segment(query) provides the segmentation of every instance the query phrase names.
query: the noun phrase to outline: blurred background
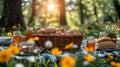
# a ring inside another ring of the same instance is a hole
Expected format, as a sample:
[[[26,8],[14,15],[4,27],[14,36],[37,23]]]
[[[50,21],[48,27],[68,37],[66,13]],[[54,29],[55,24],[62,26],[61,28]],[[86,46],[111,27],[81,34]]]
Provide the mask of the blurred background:
[[[81,30],[82,27],[84,29],[90,23],[95,23],[97,22],[101,24],[105,24],[110,23],[115,24],[119,24],[120,20],[120,0],[16,0],[0,0],[0,26],[3,27],[7,27],[10,29],[13,25],[24,27],[32,27],[36,29],[37,28],[43,28],[48,26],[61,27],[61,26],[67,28],[65,29],[69,29],[72,28],[77,30]],[[10,7],[7,7],[8,6]],[[15,19],[12,19],[13,18]]]

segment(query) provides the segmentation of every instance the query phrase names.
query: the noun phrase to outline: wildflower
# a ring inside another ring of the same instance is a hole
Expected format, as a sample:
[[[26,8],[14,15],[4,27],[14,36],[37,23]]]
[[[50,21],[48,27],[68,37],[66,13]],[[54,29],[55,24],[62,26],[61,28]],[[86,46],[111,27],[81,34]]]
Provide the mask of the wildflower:
[[[117,29],[120,30],[120,25],[119,26],[118,24]]]
[[[33,38],[29,38],[28,41],[35,40]]]
[[[38,41],[39,39],[39,37],[34,37],[33,39],[34,41]]]
[[[85,66],[89,65],[90,63],[88,61],[84,61],[83,64]]]
[[[86,56],[85,54],[84,59],[90,62],[92,62],[96,59],[94,57],[89,54],[87,55]]]
[[[19,54],[20,50],[18,46],[17,45],[13,45],[7,48],[9,49],[7,49],[12,55],[16,55]]]
[[[120,62],[111,61],[110,64],[114,67],[120,67]]]
[[[108,58],[113,59],[114,58],[109,52],[107,55]]]
[[[88,33],[90,31],[87,29],[85,29],[85,32]]]
[[[118,39],[116,39],[116,38],[112,38],[113,41]]]
[[[120,62],[116,62],[115,65],[115,67],[120,67]]]
[[[35,49],[34,48],[33,53],[37,54],[39,52],[37,51],[39,50]]]
[[[74,67],[76,63],[76,61],[74,57],[70,56],[66,56],[62,58],[61,57],[60,63],[59,63],[61,67]]]
[[[11,34],[13,33],[9,32],[8,31],[7,36],[11,36],[10,37],[13,35]]]
[[[25,67],[22,63],[19,63],[15,64],[15,66],[13,67]]]
[[[73,49],[77,49],[78,47],[77,43],[76,45],[75,43],[72,47]]]
[[[29,56],[27,59],[28,61],[32,63],[35,62],[35,57],[33,56]]]
[[[64,49],[71,49],[73,46],[73,42],[72,42],[64,47],[66,48]]]
[[[51,41],[46,41],[45,44],[46,49],[47,48],[51,48],[53,45]]]
[[[13,30],[14,29],[18,26],[13,25],[15,26],[12,26]]]
[[[96,22],[95,25],[98,26],[99,24],[100,23]]]
[[[60,49],[56,47],[51,50],[52,55],[58,56],[62,54],[62,52],[63,51],[59,50]]]
[[[110,64],[113,66],[115,66],[115,61],[111,61]]]
[[[4,31],[7,29],[3,28],[1,29]]]
[[[11,59],[11,55],[9,51],[3,50],[5,51],[0,51],[0,63],[3,63],[10,60]]]
[[[96,50],[92,47],[86,47],[86,45],[84,49],[89,52],[94,52]]]

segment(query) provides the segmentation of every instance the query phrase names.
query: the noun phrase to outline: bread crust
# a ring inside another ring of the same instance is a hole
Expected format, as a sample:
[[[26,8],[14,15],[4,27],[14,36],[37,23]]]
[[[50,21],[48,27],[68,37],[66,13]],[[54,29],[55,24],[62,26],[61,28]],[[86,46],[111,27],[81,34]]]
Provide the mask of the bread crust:
[[[108,41],[112,41],[111,38],[107,37],[100,37],[102,38],[98,38],[97,43]]]

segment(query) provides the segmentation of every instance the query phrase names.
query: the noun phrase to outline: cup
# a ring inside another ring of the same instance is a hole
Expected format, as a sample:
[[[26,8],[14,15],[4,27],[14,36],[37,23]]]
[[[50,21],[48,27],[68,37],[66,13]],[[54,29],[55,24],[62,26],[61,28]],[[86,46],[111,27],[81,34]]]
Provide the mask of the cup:
[[[87,40],[86,47],[92,49],[90,48],[95,49],[95,40],[94,36],[88,36]]]
[[[21,31],[13,31],[13,43],[19,43],[23,40],[22,39]]]
[[[108,34],[104,31],[102,31],[99,33],[99,37],[106,37],[107,35]]]

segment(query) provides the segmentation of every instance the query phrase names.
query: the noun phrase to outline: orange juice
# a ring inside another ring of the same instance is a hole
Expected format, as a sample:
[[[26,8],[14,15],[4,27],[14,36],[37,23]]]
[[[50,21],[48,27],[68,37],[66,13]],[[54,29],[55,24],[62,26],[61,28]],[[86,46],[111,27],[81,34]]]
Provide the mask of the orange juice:
[[[22,36],[20,31],[14,31],[13,34],[13,43],[20,43],[22,40]]]
[[[86,46],[87,48],[91,48],[95,49],[95,42],[91,43],[87,43]]]
[[[30,40],[28,39],[32,38],[33,31],[34,30],[28,29],[25,34],[26,37],[25,40]]]
[[[89,49],[95,49],[95,41],[94,36],[90,36],[87,38],[87,42],[86,47]]]
[[[13,43],[18,43],[22,41],[22,36],[20,35],[14,35],[13,38]]]

